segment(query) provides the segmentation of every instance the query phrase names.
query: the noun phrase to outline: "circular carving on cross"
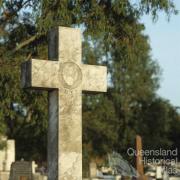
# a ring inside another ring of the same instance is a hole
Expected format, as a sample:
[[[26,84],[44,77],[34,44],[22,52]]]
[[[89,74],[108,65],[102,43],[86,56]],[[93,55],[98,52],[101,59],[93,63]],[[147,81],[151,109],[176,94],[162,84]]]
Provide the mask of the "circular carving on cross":
[[[60,64],[60,79],[62,84],[64,88],[70,89],[74,89],[74,88],[78,87],[82,80],[82,74],[81,69],[76,63],[72,62],[67,62]]]

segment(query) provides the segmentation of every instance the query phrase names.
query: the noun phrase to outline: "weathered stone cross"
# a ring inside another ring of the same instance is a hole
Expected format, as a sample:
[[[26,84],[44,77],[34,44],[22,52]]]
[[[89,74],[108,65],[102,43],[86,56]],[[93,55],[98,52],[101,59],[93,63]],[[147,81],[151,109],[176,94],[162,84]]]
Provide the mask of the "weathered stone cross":
[[[22,64],[22,86],[26,88],[39,88],[48,90],[49,94],[49,116],[48,139],[48,180],[82,180],[82,90],[87,91],[97,91],[106,92],[107,88],[107,71],[106,67],[102,66],[86,65],[81,63],[81,34],[79,30],[73,28],[59,27],[59,28],[50,32],[49,41],[49,59],[52,61],[44,60],[37,60],[33,59]]]

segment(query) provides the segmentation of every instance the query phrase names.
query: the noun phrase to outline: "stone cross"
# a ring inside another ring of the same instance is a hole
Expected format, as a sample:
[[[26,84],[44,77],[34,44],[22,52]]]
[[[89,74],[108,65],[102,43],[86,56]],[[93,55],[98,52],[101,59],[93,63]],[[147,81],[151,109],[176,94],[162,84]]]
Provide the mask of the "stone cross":
[[[22,86],[26,88],[38,88],[48,90],[49,94],[49,116],[48,139],[48,180],[82,180],[82,91],[93,91],[106,92],[107,88],[107,68],[103,66],[87,65],[81,63],[82,50],[81,45],[81,35],[80,30],[72,28],[60,27],[50,32],[49,41],[49,47],[48,51],[50,60],[37,60],[33,59],[22,64]]]

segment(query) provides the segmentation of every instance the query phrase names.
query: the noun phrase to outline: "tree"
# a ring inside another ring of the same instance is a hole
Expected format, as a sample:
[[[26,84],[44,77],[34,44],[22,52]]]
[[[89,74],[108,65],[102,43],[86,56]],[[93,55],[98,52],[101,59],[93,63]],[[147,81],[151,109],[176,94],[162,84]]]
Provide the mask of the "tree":
[[[169,133],[172,131],[172,127],[171,127],[174,123],[174,121],[177,121],[178,115],[177,111],[176,110],[168,101],[161,98],[156,98],[149,102],[150,103],[144,102],[141,108],[143,109],[144,113],[139,114],[139,124],[138,131],[144,138],[144,142],[145,142],[144,146],[149,149],[162,148],[168,149],[168,147],[171,147],[173,142],[172,141],[169,137]]]

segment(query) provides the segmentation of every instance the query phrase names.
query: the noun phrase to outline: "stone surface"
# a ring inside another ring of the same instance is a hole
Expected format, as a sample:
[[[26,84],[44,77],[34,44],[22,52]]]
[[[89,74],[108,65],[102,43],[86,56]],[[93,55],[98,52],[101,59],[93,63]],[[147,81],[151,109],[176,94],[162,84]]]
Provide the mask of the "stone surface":
[[[35,174],[36,172],[36,168],[39,166],[34,162],[36,161],[32,161],[32,174]]]
[[[82,52],[81,43],[81,35],[80,30],[71,28],[60,27],[50,32],[49,41],[49,59],[53,61],[41,60],[33,60],[25,62],[22,66],[22,86],[26,88],[34,88],[47,89],[49,92],[49,117],[48,140],[48,179],[55,180],[82,180],[82,91],[95,91],[106,92],[107,86],[107,68],[102,66],[86,65],[81,63],[81,56]]]
[[[6,149],[7,154],[6,165],[6,169],[4,170],[9,171],[10,171],[11,164],[15,161],[15,141],[13,140],[7,140],[7,151]]]
[[[6,144],[6,147],[4,149],[0,150],[0,171],[10,171],[11,165],[13,161],[14,163],[15,159],[15,141],[13,140],[5,140]]]
[[[37,173],[33,174],[33,180],[47,180],[47,176],[43,175],[40,174],[40,173]]]
[[[33,177],[32,172],[32,164],[31,162],[23,161],[17,161],[13,163],[12,163],[11,167],[10,176],[10,180],[32,180]]]
[[[97,176],[97,166],[95,162],[91,162],[89,166],[90,170],[89,169],[90,174],[90,178],[96,178]]]
[[[156,179],[162,179],[163,177],[163,172],[162,174],[163,170],[161,166],[157,166],[156,169]]]
[[[0,180],[9,180],[9,176],[10,172],[8,171],[0,171]]]
[[[5,171],[5,167],[6,155],[6,149],[2,149],[0,152],[0,171]]]

